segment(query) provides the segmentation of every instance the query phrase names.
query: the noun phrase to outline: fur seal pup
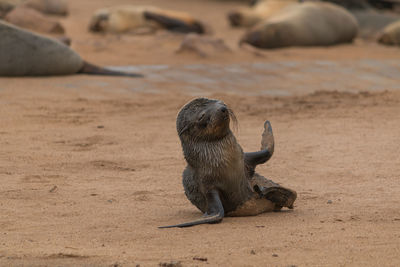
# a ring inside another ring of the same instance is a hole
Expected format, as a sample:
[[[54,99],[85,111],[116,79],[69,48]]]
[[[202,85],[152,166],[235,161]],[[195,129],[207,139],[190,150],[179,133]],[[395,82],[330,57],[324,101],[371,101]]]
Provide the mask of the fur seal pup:
[[[224,216],[250,216],[269,211],[277,211],[284,207],[292,208],[297,195],[294,191],[285,188],[255,173],[256,165],[264,163],[270,159],[274,150],[274,143],[272,129],[269,122],[265,122],[261,151],[249,153],[244,153],[230,129],[230,119],[236,120],[234,114],[222,101],[203,98],[197,98],[184,106],[180,111],[177,117],[177,131],[180,138],[185,158],[188,164],[183,173],[183,184],[186,196],[204,214],[203,218],[191,222],[168,226],[163,226],[159,228],[185,227],[208,223],[216,223],[221,222]]]
[[[290,5],[298,3],[298,0],[262,0],[260,1],[256,1],[253,6],[249,7],[243,7],[232,11],[228,13],[228,19],[232,27],[251,27],[264,20],[274,15],[284,8]]]
[[[0,20],[0,76],[29,76],[52,75],[65,75],[79,73],[120,76],[141,77],[141,74],[127,73],[114,71],[93,65],[85,61],[74,51],[67,46],[56,40],[27,31]]]
[[[390,24],[383,29],[382,33],[378,39],[378,42],[382,44],[389,45],[395,45],[400,46],[400,20],[398,20],[398,21],[391,24]]]
[[[171,31],[186,33],[192,32],[201,34],[205,32],[205,28],[202,23],[196,20],[189,14],[182,12],[161,9],[156,7],[148,6],[116,6],[114,7],[101,9],[96,11],[92,17],[89,26],[89,30],[93,32],[111,32],[116,33],[133,32],[131,33],[153,32],[159,29],[165,29]]]
[[[328,46],[343,43],[350,43],[356,37],[358,30],[358,26],[357,21],[352,14],[342,7],[333,4],[322,2],[307,2],[299,4],[288,6],[276,15],[257,25],[243,36],[240,43],[247,43],[259,48],[276,48],[294,46]]]

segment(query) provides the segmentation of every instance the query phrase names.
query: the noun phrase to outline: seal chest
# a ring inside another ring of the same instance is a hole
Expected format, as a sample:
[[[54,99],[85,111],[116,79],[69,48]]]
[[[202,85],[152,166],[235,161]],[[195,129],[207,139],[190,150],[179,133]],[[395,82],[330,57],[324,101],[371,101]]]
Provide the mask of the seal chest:
[[[271,157],[274,149],[272,130],[268,121],[265,125],[261,150],[256,152],[244,153],[229,127],[230,119],[236,119],[233,113],[222,101],[203,98],[198,98],[188,103],[182,108],[177,117],[177,131],[181,141],[184,156],[188,164],[183,173],[183,184],[187,198],[200,210],[204,213],[203,218],[191,222],[163,227],[159,228],[184,227],[207,223],[216,223],[221,221],[225,215],[232,216],[242,216],[255,215],[267,211],[278,210],[285,206],[291,208],[296,198],[296,193],[277,184],[255,173],[256,165],[264,163]]]

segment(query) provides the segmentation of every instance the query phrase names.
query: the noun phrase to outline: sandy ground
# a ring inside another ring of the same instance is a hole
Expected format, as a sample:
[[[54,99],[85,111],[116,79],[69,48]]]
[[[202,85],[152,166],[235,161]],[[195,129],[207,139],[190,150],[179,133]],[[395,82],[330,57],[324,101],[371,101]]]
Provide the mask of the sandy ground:
[[[160,263],[180,262],[185,266],[400,266],[400,260],[400,163],[400,92],[395,84],[400,84],[400,50],[357,40],[355,44],[328,48],[293,48],[257,53],[237,48],[236,43],[242,31],[230,29],[222,15],[238,3],[193,0],[145,1],[154,4],[189,11],[213,25],[215,36],[222,37],[233,50],[231,54],[201,58],[196,55],[176,55],[182,36],[160,33],[155,36],[98,36],[87,33],[86,27],[90,14],[97,8],[117,3],[132,3],[138,1],[71,1],[71,15],[62,21],[73,40],[73,47],[85,58],[94,63],[115,66],[135,65],[150,78],[134,79],[79,75],[64,77],[34,78],[0,78],[0,266],[156,266]],[[235,133],[245,151],[258,150],[264,120],[269,119],[273,126],[276,144],[274,157],[264,166],[257,167],[260,173],[299,192],[294,210],[240,218],[226,218],[219,225],[205,225],[184,229],[157,229],[158,226],[193,220],[202,215],[184,196],[181,180],[181,173],[185,165],[175,127],[175,119],[180,107],[196,95],[206,95],[224,100],[235,112],[240,125]],[[252,72],[240,72],[241,77],[220,67],[240,67],[248,70],[260,63],[267,63],[258,74],[259,85],[252,82]],[[218,78],[203,69],[193,68],[194,63],[221,72],[220,91],[210,80]],[[192,74],[205,76],[203,82],[194,83]],[[339,71],[343,66],[352,66],[350,75]],[[165,65],[170,67],[156,77],[153,73]],[[281,61],[296,63],[296,69],[291,66],[282,67]],[[320,62],[321,73],[316,72],[312,64]],[[370,60],[375,67],[369,69],[363,60]],[[178,75],[188,65],[192,72]],[[230,78],[235,79],[235,90],[231,90]],[[158,77],[166,75],[173,78],[166,81]]]

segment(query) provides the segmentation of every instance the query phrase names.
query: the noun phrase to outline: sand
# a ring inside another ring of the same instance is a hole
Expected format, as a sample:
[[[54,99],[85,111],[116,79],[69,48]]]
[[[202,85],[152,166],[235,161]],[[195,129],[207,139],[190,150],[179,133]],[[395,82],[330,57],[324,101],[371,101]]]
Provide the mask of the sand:
[[[152,36],[102,36],[88,33],[86,27],[91,13],[97,8],[117,3],[131,3],[139,1],[84,1],[70,0],[71,16],[61,20],[73,42],[72,46],[86,59],[97,64],[111,66],[136,66],[133,70],[145,73],[146,78],[138,79],[79,75],[58,77],[14,78],[0,78],[0,266],[157,266],[161,263],[180,262],[182,266],[400,266],[400,260],[400,163],[400,84],[400,49],[357,40],[355,44],[326,48],[293,48],[263,52],[237,48],[236,42],[243,30],[230,29],[223,15],[239,3],[194,0],[146,1],[150,3],[191,12],[213,26],[216,36],[224,39],[234,52],[202,58],[194,54],[175,54],[183,36],[162,32]],[[222,99],[235,111],[239,124],[235,135],[246,152],[259,149],[264,120],[271,120],[276,142],[274,157],[266,164],[257,168],[257,172],[299,192],[294,210],[263,214],[255,217],[225,218],[221,224],[199,226],[183,229],[160,229],[156,227],[197,219],[202,214],[186,199],[181,182],[181,173],[185,164],[175,126],[176,115],[182,105],[199,95]]]

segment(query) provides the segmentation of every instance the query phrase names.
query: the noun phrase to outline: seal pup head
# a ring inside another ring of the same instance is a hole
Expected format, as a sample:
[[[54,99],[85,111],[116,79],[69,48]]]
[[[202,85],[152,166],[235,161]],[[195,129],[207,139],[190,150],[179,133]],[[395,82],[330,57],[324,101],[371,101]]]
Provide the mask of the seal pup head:
[[[91,19],[90,23],[89,24],[89,31],[96,32],[102,32],[106,30],[108,25],[108,22],[110,14],[109,10],[105,9],[100,9],[102,10],[97,11]]]
[[[191,140],[192,141],[198,140],[200,141],[205,140],[209,141],[216,140],[223,138],[231,132],[229,125],[231,118],[235,124],[236,122],[236,118],[233,112],[227,107],[225,103],[219,100],[203,98],[197,98],[186,104],[179,112],[177,118],[177,132],[182,142]]]

